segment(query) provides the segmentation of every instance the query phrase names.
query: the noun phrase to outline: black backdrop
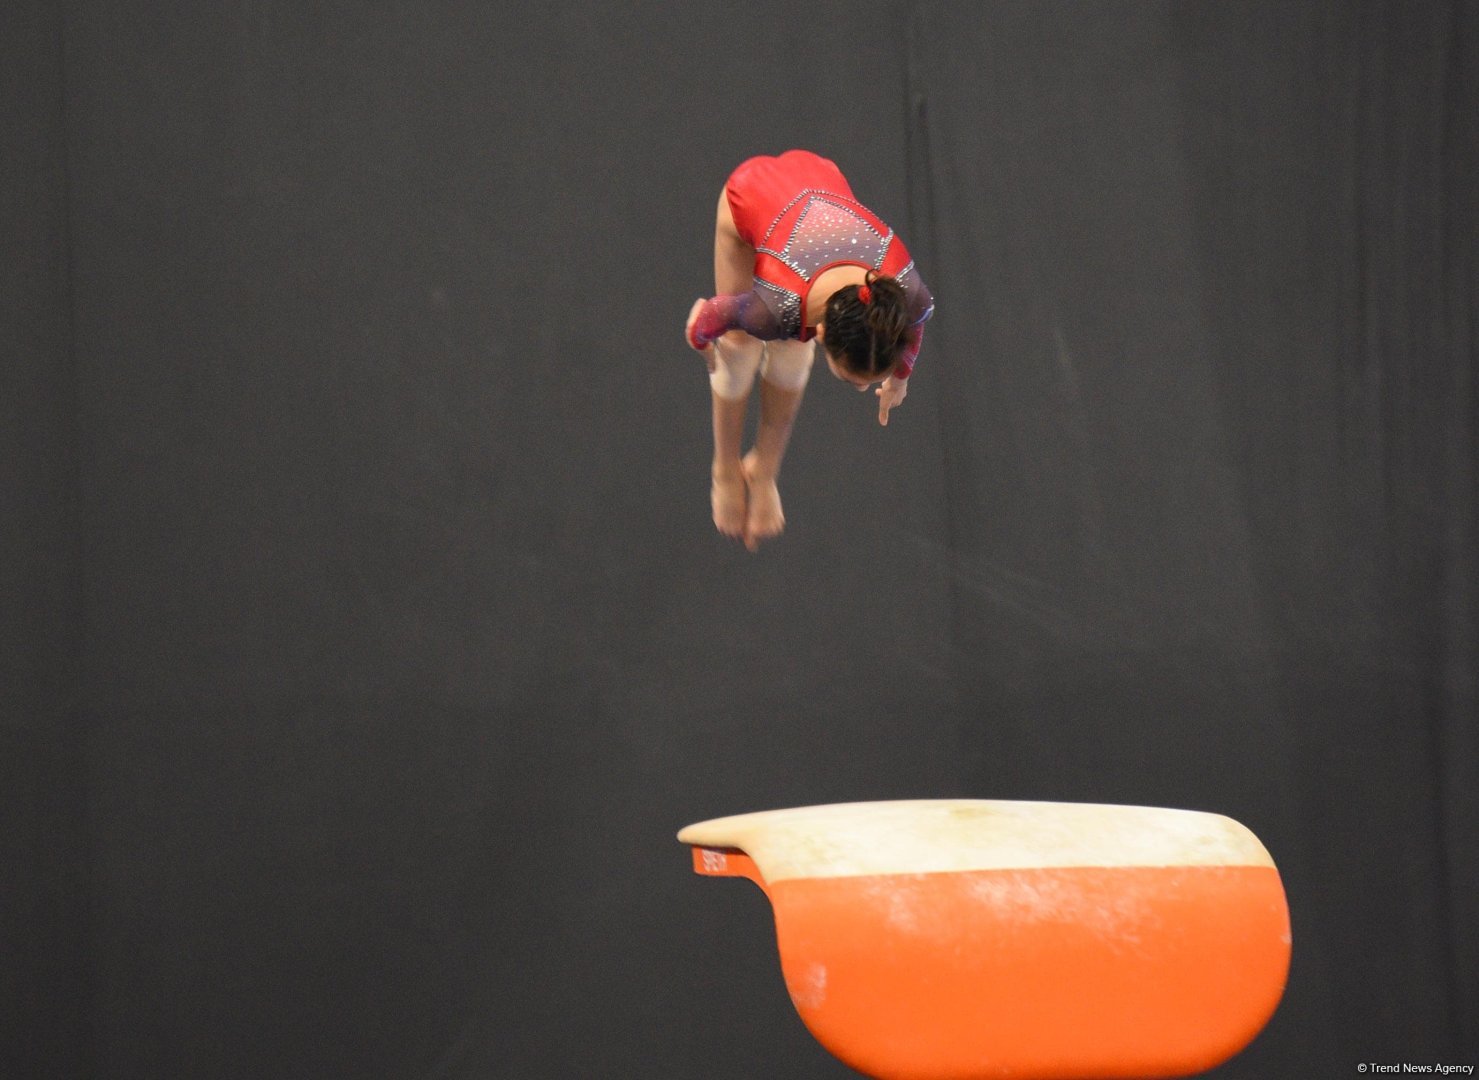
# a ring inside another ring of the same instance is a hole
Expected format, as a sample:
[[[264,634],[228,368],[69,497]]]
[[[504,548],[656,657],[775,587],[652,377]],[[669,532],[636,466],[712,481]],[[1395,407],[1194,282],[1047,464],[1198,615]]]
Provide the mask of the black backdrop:
[[[0,804],[4,815],[0,1070],[13,1077],[815,1077],[851,1075],[811,1042],[784,996],[765,902],[750,885],[693,878],[673,831],[704,816],[833,800],[957,796],[1135,802],[1217,810],[1252,826],[1279,860],[1291,898],[1296,952],[1286,1001],[1263,1037],[1217,1076],[1349,1076],[1362,1061],[1479,1061],[1479,723],[1476,719],[1475,239],[1479,136],[1479,7],[1471,3],[1016,3],[620,4],[568,10],[467,2],[189,5],[18,0],[0,14],[2,417]],[[826,151],[909,242],[940,302],[910,399],[883,431],[865,401],[822,376],[810,390],[784,477],[789,532],[754,558],[716,538],[707,519],[707,385],[679,333],[689,301],[710,286],[712,206],[726,171],[746,155],[797,146]]]

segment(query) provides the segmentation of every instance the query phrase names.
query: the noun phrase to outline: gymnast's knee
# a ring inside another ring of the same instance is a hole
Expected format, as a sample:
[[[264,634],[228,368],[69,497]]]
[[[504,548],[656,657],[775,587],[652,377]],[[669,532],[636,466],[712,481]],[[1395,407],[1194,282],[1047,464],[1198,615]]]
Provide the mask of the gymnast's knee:
[[[715,365],[710,375],[711,388],[717,396],[730,400],[741,398],[749,393],[765,352],[765,343],[744,333],[731,331],[717,340],[714,345]]]
[[[807,383],[813,363],[815,348],[814,343],[788,340],[766,342],[764,361],[761,376],[767,382],[779,388],[793,391],[803,389]]]

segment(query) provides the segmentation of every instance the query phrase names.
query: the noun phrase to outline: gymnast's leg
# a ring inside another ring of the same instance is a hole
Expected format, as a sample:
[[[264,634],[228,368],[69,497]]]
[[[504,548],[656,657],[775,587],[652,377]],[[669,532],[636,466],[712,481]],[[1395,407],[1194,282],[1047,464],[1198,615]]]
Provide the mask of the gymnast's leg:
[[[721,533],[736,539],[745,538],[747,515],[747,493],[741,453],[743,433],[751,390],[763,351],[763,344],[743,333],[732,332],[715,341],[713,352],[714,370],[710,373],[714,446],[711,497],[714,524]]]
[[[749,498],[744,540],[751,551],[756,550],[760,541],[779,535],[784,526],[784,515],[776,481],[810,372],[814,350],[812,343],[787,340],[766,342],[764,362],[761,369],[761,413],[754,446],[742,461]]]
[[[711,498],[714,522],[719,532],[737,539],[745,539],[747,518],[747,493],[741,454],[744,427],[751,390],[763,353],[763,343],[740,331],[729,331],[715,342],[711,377],[714,449]],[[721,191],[718,203],[715,239],[715,282],[717,295],[732,295],[746,292],[753,288],[754,249],[740,237],[733,220],[726,193]]]

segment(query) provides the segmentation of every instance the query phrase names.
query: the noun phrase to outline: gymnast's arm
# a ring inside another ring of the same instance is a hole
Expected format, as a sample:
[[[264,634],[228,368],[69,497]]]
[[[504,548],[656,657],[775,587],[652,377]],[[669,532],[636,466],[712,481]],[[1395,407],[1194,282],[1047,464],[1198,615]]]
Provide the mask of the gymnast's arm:
[[[912,372],[922,345],[924,323],[933,313],[934,307],[932,295],[915,274],[907,287],[911,314],[916,316],[906,335],[903,349],[892,372],[874,393],[879,399],[879,424],[887,426],[889,411],[903,401],[908,391],[907,381]]]
[[[686,337],[690,346],[699,351],[705,351],[722,335],[731,330],[740,330],[762,340],[774,340],[783,336],[779,320],[775,313],[754,290],[747,293],[724,295],[696,301],[690,313],[686,328]]]

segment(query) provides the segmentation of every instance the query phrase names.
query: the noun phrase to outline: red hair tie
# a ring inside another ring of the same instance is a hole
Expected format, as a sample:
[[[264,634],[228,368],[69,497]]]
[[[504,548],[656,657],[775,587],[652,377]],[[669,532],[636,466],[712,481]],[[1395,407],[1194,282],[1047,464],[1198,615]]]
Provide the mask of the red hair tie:
[[[859,285],[857,294],[859,300],[863,305],[867,305],[871,303],[871,290],[868,284]]]

